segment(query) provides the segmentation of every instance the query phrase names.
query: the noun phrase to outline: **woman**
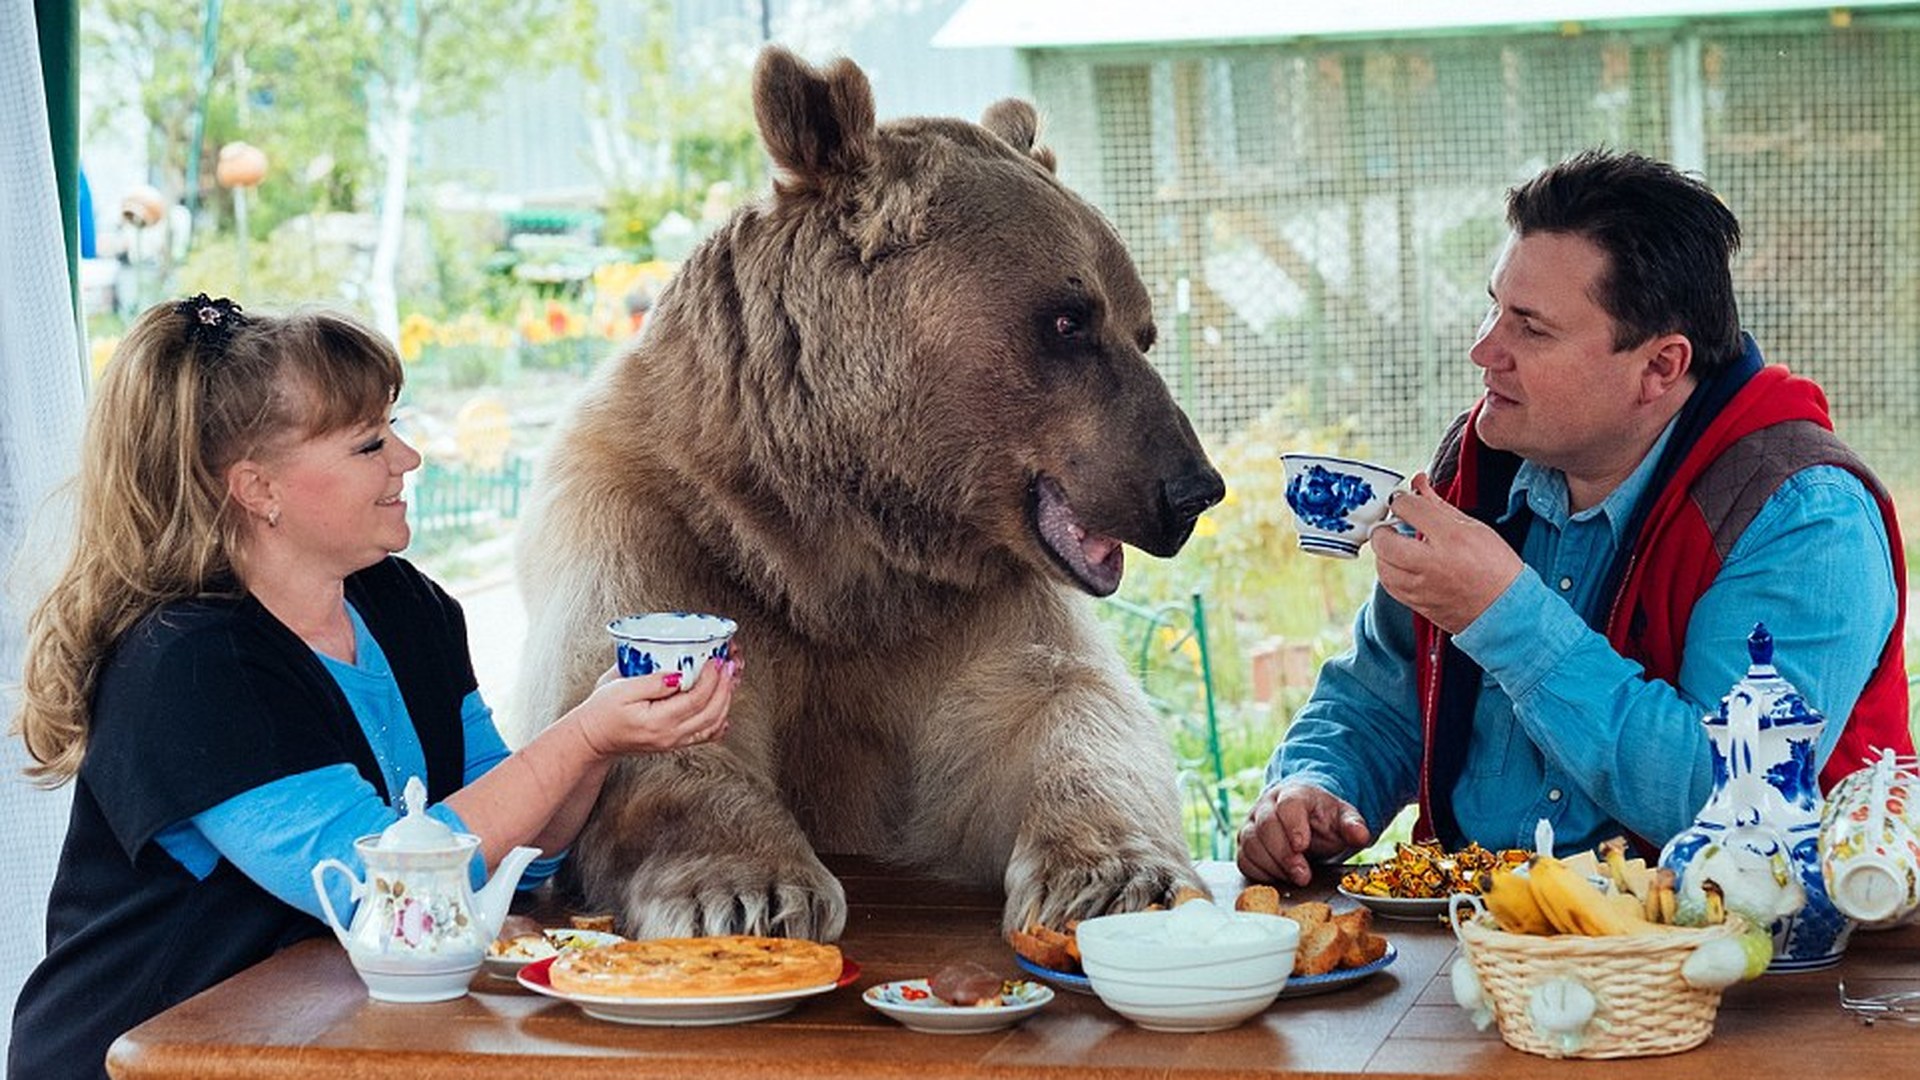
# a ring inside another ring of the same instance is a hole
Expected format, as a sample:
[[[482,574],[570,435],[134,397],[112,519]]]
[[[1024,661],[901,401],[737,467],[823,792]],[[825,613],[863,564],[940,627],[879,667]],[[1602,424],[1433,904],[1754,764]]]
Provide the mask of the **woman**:
[[[675,674],[605,679],[591,697],[510,756],[478,694],[459,605],[395,553],[409,543],[403,479],[422,459],[389,425],[404,374],[392,347],[364,327],[331,313],[251,316],[229,301],[201,296],[147,310],[131,328],[102,377],[85,436],[78,544],[59,581],[31,616],[19,727],[43,784],[76,783],[68,833],[49,902],[49,954],[25,984],[17,1006],[9,1063],[13,1077],[103,1076],[106,1048],[125,1029],[295,941],[324,932],[308,872],[321,857],[355,861],[351,841],[390,825],[406,778],[423,776],[435,817],[482,840],[476,883],[519,843],[563,853],[576,835],[617,755],[663,751],[723,736],[737,669],[729,662],[682,694]],[[554,858],[528,873],[551,874]]]

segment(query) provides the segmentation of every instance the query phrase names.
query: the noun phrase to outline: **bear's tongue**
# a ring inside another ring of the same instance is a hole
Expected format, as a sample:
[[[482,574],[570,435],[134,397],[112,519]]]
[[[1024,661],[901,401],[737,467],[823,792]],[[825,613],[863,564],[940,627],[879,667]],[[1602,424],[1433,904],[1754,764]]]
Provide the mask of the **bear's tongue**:
[[[1123,574],[1124,548],[1119,540],[1105,535],[1091,534],[1079,523],[1058,482],[1049,477],[1041,477],[1036,483],[1036,526],[1040,537],[1057,559],[1094,596],[1107,596],[1117,589]]]

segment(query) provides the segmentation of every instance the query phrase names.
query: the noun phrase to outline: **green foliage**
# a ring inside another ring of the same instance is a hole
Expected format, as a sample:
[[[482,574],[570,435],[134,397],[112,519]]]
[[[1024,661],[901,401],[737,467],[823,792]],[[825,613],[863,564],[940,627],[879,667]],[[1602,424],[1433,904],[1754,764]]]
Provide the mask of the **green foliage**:
[[[1268,703],[1254,701],[1250,653],[1273,639],[1309,644],[1314,666],[1349,645],[1348,626],[1374,582],[1370,553],[1352,562],[1308,555],[1297,547],[1297,531],[1285,501],[1284,451],[1307,450],[1366,458],[1371,452],[1356,418],[1320,427],[1309,422],[1303,398],[1282,400],[1234,438],[1209,450],[1229,489],[1225,500],[1206,514],[1182,554],[1171,560],[1132,559],[1120,597],[1098,609],[1122,652],[1164,714],[1187,788],[1188,831],[1196,856],[1210,856],[1219,791],[1215,786],[1215,741],[1227,800],[1226,835],[1231,836],[1264,784],[1265,764],[1308,691],[1304,686],[1279,686]],[[1207,636],[1204,660],[1193,630],[1193,593],[1201,595]],[[1213,732],[1208,731],[1207,677],[1213,688]]]
[[[367,172],[364,101],[353,51],[357,40],[346,33],[335,5],[304,5],[278,0],[223,5],[207,91],[205,135],[198,157],[199,174],[190,178],[205,40],[202,5],[156,0],[86,0],[84,46],[89,66],[100,71],[101,110],[87,120],[96,129],[115,120],[118,109],[134,107],[150,124],[148,154],[159,186],[174,199],[198,190],[215,220],[231,221],[231,202],[212,179],[219,146],[240,138],[265,150],[271,166],[268,182],[256,191],[249,223],[256,236],[265,236],[284,220],[315,206],[351,207]]]
[[[217,221],[231,222],[231,199],[213,183],[218,147],[240,138],[266,151],[272,171],[254,195],[249,224],[255,236],[264,238],[285,220],[314,209],[359,207],[377,186],[370,144],[370,102],[391,98],[392,89],[409,83],[421,88],[417,106],[422,115],[451,114],[474,108],[511,72],[590,66],[597,14],[594,0],[351,0],[319,5],[283,0],[223,4],[206,91],[206,127],[197,176],[190,177],[204,51],[204,6],[167,0],[85,0],[86,54],[107,92],[94,126],[110,123],[117,107],[135,106],[150,124],[149,158],[164,192],[177,199],[197,190]]]
[[[1185,549],[1174,560],[1132,560],[1120,597],[1140,606],[1184,605],[1195,590],[1206,597],[1210,648],[1216,693],[1231,701],[1251,695],[1245,655],[1270,638],[1313,643],[1323,655],[1344,644],[1348,624],[1373,583],[1370,553],[1350,562],[1308,555],[1297,549],[1298,534],[1284,500],[1285,476],[1279,454],[1293,449],[1366,457],[1370,450],[1355,419],[1317,427],[1303,419],[1308,409],[1298,396],[1278,403],[1231,440],[1209,450],[1228,487],[1226,499],[1204,516]]]
[[[296,222],[269,238],[248,241],[243,271],[238,240],[231,232],[204,239],[193,248],[186,261],[177,269],[175,291],[184,296],[200,292],[244,298],[244,304],[283,308],[314,302],[354,309],[353,299],[343,288],[343,283],[351,280],[354,272],[351,252],[309,243]]]
[[[479,312],[501,320],[509,316],[526,297],[507,273],[494,271],[492,261],[503,235],[499,216],[494,212],[431,210],[423,212],[430,251],[431,282],[429,290],[407,296],[409,310],[421,311],[443,320],[464,312]]]
[[[751,101],[751,53],[693,39],[677,25],[670,0],[648,0],[644,6],[646,30],[624,56],[623,75],[628,83],[619,88],[620,103],[603,100],[597,108],[602,115],[626,117],[619,134],[638,151],[628,156],[641,160],[666,159],[664,172],[608,177],[607,243],[635,250],[643,259],[655,257],[648,232],[671,210],[699,223],[733,207],[707,205],[714,190],[731,190],[737,198],[764,185],[765,167]],[[627,112],[627,102],[642,103]]]

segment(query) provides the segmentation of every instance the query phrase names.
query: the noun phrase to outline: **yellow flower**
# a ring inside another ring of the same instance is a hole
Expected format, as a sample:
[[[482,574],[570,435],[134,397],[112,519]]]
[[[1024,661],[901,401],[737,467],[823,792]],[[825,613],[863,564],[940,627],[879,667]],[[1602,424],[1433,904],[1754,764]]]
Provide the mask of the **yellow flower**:
[[[436,338],[436,325],[430,317],[417,312],[408,315],[401,323],[398,346],[400,356],[404,361],[411,362],[418,360],[426,345],[434,343]]]

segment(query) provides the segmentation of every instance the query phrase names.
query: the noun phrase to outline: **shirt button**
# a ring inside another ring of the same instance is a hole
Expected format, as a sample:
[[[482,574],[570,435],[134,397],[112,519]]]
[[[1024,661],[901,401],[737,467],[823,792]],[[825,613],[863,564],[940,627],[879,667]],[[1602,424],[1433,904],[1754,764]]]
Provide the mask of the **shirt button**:
[[[1571,589],[1573,585],[1573,580],[1569,577],[1564,576],[1558,581],[1558,586],[1561,591],[1567,591]]]
[[[1550,802],[1557,802],[1561,800],[1563,794],[1561,789],[1556,788],[1551,790],[1547,793],[1547,797]]]

